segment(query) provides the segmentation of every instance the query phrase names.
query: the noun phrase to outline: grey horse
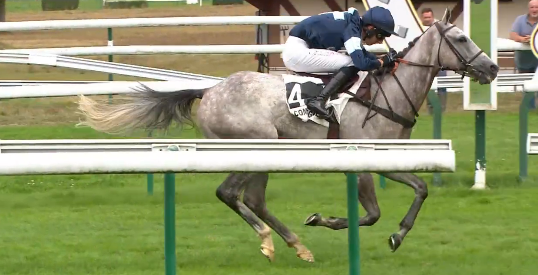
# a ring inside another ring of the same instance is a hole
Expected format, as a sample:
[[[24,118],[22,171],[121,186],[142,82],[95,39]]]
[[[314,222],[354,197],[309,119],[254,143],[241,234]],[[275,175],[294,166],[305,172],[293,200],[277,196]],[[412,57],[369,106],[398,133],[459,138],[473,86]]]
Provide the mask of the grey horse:
[[[195,120],[205,137],[211,139],[276,139],[281,138],[304,139],[327,139],[327,127],[311,122],[304,122],[290,113],[286,99],[286,89],[281,76],[254,72],[235,72],[211,88],[195,90],[185,89],[173,92],[158,92],[143,86],[140,91],[132,93],[126,103],[114,105],[104,102],[100,103],[81,95],[79,99],[79,110],[85,119],[78,126],[88,126],[98,131],[114,134],[121,134],[137,128],[150,129],[167,129],[174,120],[179,124],[194,123],[191,112],[194,102],[201,98]],[[481,84],[488,84],[496,78],[499,68],[477,45],[458,28],[448,22],[449,15],[420,35],[400,53],[400,63],[394,74],[372,74],[371,91],[383,91],[384,100],[373,98],[370,105],[350,101],[342,114],[339,126],[341,139],[409,139],[416,116],[439,70],[450,70],[471,78]],[[297,257],[309,262],[315,261],[313,255],[292,231],[272,214],[266,207],[265,194],[268,181],[268,173],[230,173],[216,191],[216,196],[252,227],[261,239],[261,251],[270,261],[274,260],[274,247],[271,235],[271,228],[291,247],[295,248]],[[399,230],[388,238],[390,248],[395,252],[413,226],[422,205],[428,195],[427,184],[419,177],[411,173],[381,173],[385,177],[404,184],[414,189],[415,195],[409,210],[399,225]],[[380,217],[372,176],[368,173],[358,174],[359,186],[359,200],[367,212],[359,221],[359,226],[372,226]],[[316,214],[308,218],[305,224],[323,226],[336,230],[348,227],[346,218],[324,218]],[[367,116],[370,111],[381,115]],[[240,196],[241,192],[245,192],[241,202]]]

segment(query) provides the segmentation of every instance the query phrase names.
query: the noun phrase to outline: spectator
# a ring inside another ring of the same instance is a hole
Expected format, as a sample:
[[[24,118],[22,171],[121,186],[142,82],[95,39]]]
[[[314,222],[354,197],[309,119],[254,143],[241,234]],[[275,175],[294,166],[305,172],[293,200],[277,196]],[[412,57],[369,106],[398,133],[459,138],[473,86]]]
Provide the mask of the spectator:
[[[538,20],[538,0],[531,0],[528,4],[528,13],[518,16],[513,23],[510,34],[510,39],[517,42],[529,44],[531,35],[533,31],[536,27]],[[534,73],[538,65],[538,60],[530,50],[526,50],[524,51],[515,51],[514,54],[516,67],[519,73]]]
[[[421,20],[423,25],[428,27],[426,29],[433,25],[434,22],[439,20],[434,18],[433,10],[430,8],[423,8],[421,11]]]
[[[422,25],[427,29],[433,25],[436,21],[438,21],[434,16],[433,10],[430,8],[423,8],[421,11],[421,17]],[[440,100],[442,112],[444,112],[446,108],[446,104],[447,96],[446,88],[438,88],[437,93],[439,100]],[[433,108],[428,98],[427,102],[428,110],[428,111],[431,115]],[[447,75],[446,71],[440,71],[437,76],[445,76]]]
[[[538,20],[538,0],[531,0],[528,4],[528,13],[518,16],[513,23],[510,34],[510,39],[517,42],[529,44],[530,42],[530,37],[534,29],[536,28]],[[518,73],[534,73],[538,66],[538,60],[530,50],[524,50],[522,51],[514,51],[514,60]],[[530,108],[535,109],[535,99],[531,100]]]

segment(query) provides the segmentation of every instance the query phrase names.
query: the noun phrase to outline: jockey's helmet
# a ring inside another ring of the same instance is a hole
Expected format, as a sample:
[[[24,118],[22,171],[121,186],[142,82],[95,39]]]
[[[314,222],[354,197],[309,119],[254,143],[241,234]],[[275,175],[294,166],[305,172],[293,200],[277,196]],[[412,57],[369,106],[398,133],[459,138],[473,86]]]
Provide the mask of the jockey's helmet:
[[[399,35],[394,32],[395,24],[393,17],[391,13],[388,9],[379,6],[375,6],[366,11],[366,12],[362,17],[362,21],[366,24],[372,25],[386,37],[390,37],[393,34],[397,36]]]

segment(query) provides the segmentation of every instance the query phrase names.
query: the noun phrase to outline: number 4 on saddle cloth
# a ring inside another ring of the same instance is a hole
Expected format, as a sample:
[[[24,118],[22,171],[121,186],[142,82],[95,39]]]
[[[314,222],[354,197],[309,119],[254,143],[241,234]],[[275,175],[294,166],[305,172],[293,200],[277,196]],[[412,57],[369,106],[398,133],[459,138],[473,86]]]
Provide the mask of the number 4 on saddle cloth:
[[[284,74],[282,75],[286,89],[286,95],[288,106],[290,113],[296,116],[306,123],[309,120],[329,128],[329,122],[317,116],[306,107],[305,103],[305,99],[316,97],[320,94],[326,84],[331,80],[332,74],[325,75],[308,73],[296,73],[296,75],[292,74]],[[327,108],[334,108],[333,115],[339,123],[343,111],[350,98],[360,98],[366,100],[370,100],[370,80],[369,73],[361,70],[356,76],[352,78],[343,86],[341,90],[334,94],[328,101],[326,105]]]

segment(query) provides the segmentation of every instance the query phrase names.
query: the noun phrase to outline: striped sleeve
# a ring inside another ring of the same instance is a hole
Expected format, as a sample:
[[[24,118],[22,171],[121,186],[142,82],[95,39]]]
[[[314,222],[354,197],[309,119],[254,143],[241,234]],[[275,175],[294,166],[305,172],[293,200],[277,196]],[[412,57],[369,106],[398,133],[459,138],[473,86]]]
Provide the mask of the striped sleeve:
[[[344,43],[346,50],[351,57],[354,64],[358,69],[362,71],[366,71],[376,69],[381,65],[379,61],[375,58],[371,57],[375,55],[368,55],[366,51],[363,51],[363,47],[361,37],[361,31],[356,21],[351,18],[349,24],[345,30],[343,35]]]

